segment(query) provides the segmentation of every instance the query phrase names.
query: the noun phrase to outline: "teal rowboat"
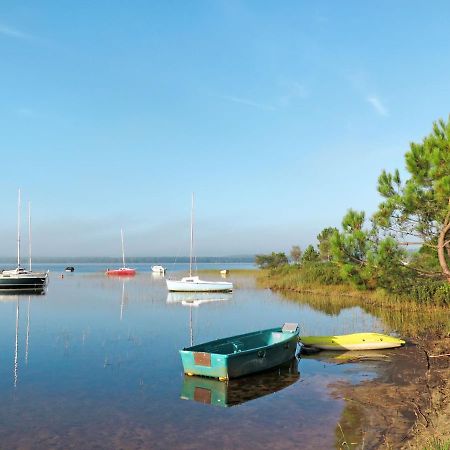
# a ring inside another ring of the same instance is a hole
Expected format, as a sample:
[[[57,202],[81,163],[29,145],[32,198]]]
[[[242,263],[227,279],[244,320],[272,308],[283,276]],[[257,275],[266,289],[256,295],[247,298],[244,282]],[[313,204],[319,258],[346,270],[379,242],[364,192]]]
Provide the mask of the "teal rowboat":
[[[269,395],[288,387],[296,382],[301,378],[298,369],[298,360],[292,359],[291,361],[274,369],[245,377],[231,380],[223,382],[216,379],[196,376],[185,376],[180,397],[184,400],[190,400],[213,406],[230,407],[244,403],[264,396]]]
[[[188,375],[198,375],[225,380],[267,370],[280,365],[289,361],[295,356],[299,332],[297,324],[284,324],[284,326],[225,338],[204,343],[180,350],[184,373]]]

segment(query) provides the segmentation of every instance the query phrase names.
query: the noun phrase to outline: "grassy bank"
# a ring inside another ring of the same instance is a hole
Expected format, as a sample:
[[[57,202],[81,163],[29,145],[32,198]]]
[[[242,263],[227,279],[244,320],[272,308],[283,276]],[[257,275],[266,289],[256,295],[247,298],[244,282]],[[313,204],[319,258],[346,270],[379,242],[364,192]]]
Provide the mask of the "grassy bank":
[[[258,279],[261,286],[276,289],[315,294],[322,294],[338,296],[353,297],[369,301],[391,303],[407,302],[416,303],[421,305],[450,306],[450,284],[423,278],[406,278],[398,280],[389,290],[379,288],[363,289],[344,281],[341,277],[338,267],[331,263],[319,263],[307,263],[301,266],[285,265],[275,269],[261,270]]]
[[[401,295],[391,294],[381,290],[361,290],[344,283],[336,283],[337,279],[328,273],[324,275],[323,268],[303,269],[289,267],[273,270],[260,270],[257,275],[257,282],[260,287],[273,289],[278,291],[289,300],[308,304],[311,307],[329,314],[339,314],[341,310],[351,307],[361,307],[369,313],[383,320],[390,328],[410,337],[416,337],[433,334],[437,338],[450,335],[450,308],[444,304],[432,302],[420,302]],[[321,271],[324,282],[320,283],[314,281],[317,277],[317,270]]]

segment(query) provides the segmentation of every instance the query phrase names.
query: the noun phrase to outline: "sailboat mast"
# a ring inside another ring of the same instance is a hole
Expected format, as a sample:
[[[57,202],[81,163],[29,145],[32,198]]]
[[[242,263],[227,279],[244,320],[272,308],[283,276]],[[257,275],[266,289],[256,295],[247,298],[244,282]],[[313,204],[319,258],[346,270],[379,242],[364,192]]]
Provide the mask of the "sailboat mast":
[[[21,191],[19,187],[18,194],[18,215],[17,234],[17,266],[20,267],[20,219],[21,199]]]
[[[29,234],[28,238],[29,244],[29,267],[30,273],[32,270],[32,249],[31,230],[31,202],[28,202],[28,222]]]
[[[122,251],[123,266],[125,269],[125,265],[124,248],[124,244],[123,233],[123,229],[121,229],[121,235]]]
[[[191,219],[190,240],[190,250],[189,275],[191,278],[192,274],[192,267],[193,251],[194,231],[194,193],[192,193],[191,215]]]

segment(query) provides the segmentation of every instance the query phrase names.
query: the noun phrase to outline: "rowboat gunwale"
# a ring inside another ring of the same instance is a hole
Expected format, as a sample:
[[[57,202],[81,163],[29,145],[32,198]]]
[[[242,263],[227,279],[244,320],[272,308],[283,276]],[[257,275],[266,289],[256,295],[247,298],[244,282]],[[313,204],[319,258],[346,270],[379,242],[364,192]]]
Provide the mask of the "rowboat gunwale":
[[[209,352],[204,352],[207,353],[228,357],[241,354],[252,351],[260,350],[266,348],[275,346],[281,344],[283,344],[287,341],[291,340],[293,336],[299,333],[298,331],[289,333],[281,331],[281,327],[277,327],[268,329],[251,332],[210,341],[200,344],[195,345],[190,347],[186,347],[181,351],[195,351],[194,349],[198,347],[203,347],[213,343],[230,343],[234,339],[243,338],[249,336],[268,333],[275,332],[279,332],[286,336],[286,338],[278,342],[264,346],[256,347],[246,350],[242,350],[238,352],[230,353],[226,354]]]

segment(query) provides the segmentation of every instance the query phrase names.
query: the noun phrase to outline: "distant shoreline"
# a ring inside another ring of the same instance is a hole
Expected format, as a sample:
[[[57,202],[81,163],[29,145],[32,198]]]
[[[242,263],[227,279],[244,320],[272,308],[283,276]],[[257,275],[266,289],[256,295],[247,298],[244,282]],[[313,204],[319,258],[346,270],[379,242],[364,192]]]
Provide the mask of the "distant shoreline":
[[[33,257],[33,262],[38,264],[43,263],[115,263],[122,262],[122,258],[118,257],[69,257]],[[147,257],[126,257],[127,263],[189,263],[189,257],[187,256],[178,257],[172,256],[166,256],[156,257],[151,256]],[[255,257],[252,255],[247,255],[245,256],[232,256],[218,257],[214,256],[204,257],[198,257],[194,259],[198,263],[254,263]],[[14,257],[0,257],[0,263],[15,263],[18,259]],[[28,263],[28,259],[25,255],[21,258],[22,264]]]

